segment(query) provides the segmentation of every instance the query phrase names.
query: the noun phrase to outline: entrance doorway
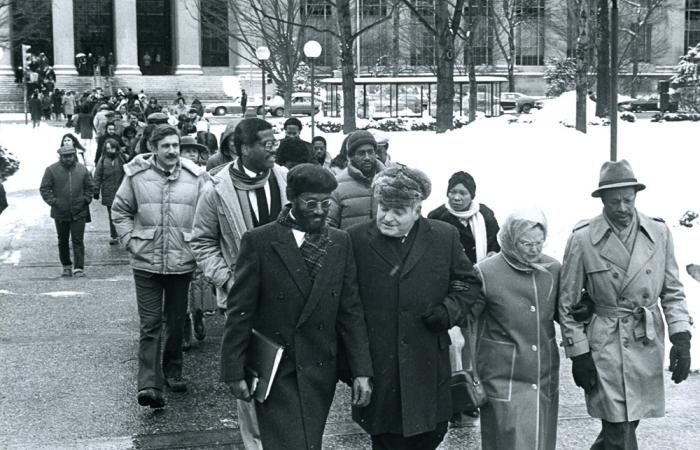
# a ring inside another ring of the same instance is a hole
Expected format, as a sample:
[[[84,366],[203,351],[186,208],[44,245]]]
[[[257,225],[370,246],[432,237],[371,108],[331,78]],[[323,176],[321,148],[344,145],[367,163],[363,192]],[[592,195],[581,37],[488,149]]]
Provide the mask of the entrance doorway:
[[[141,71],[144,75],[164,75],[172,73],[172,45],[171,22],[171,0],[140,0],[136,2],[137,8],[137,30],[139,64]]]

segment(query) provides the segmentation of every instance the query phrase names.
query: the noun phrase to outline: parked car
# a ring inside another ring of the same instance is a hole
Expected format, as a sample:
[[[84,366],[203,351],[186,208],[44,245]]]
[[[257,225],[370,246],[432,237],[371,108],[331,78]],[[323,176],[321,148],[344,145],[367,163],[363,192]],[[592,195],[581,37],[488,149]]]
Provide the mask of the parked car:
[[[529,113],[531,109],[535,108],[540,109],[543,107],[543,103],[541,99],[523,94],[514,92],[502,92],[500,98],[500,104],[503,110],[507,111],[510,110],[514,110],[519,113]]]
[[[224,101],[212,103],[205,105],[205,112],[209,112],[216,116],[230,114],[242,114],[240,99],[237,97],[229,101]],[[292,94],[292,107],[291,114],[311,115],[311,108],[310,93],[301,92]],[[267,112],[274,116],[281,117],[285,115],[284,100],[281,96],[276,95],[266,101],[265,108]],[[262,115],[262,98],[258,96],[254,97],[248,97],[247,108],[256,107],[256,113]],[[323,108],[324,102],[320,96],[316,95],[314,108],[317,114]]]
[[[618,111],[624,111],[638,112],[649,111],[660,111],[660,98],[656,95],[649,96],[641,97],[634,99],[629,99],[618,102]],[[672,112],[677,112],[678,108],[678,101],[670,100],[667,111]]]

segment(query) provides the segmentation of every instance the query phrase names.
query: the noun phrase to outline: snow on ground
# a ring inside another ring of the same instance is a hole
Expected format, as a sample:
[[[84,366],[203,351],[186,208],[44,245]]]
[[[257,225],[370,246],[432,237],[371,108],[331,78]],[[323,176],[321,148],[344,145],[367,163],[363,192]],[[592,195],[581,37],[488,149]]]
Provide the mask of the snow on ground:
[[[561,261],[567,238],[577,221],[598,215],[602,209],[601,201],[589,195],[597,187],[600,165],[609,158],[609,126],[589,125],[587,135],[563,126],[559,121],[573,122],[574,96],[569,93],[558,99],[546,100],[544,108],[514,123],[512,115],[480,120],[466,127],[439,135],[432,132],[401,132],[387,133],[390,139],[389,152],[393,160],[424,170],[433,181],[433,192],[423,205],[425,214],[446,201],[447,179],[456,170],[466,170],[476,178],[477,198],[492,208],[501,223],[515,207],[536,206],[544,211],[549,221],[549,234],[545,252]],[[700,211],[697,182],[700,157],[692,143],[700,128],[700,124],[691,122],[657,123],[641,120],[634,123],[619,121],[618,157],[629,160],[639,181],[647,185],[647,190],[639,193],[637,203],[639,210],[647,214],[664,218],[671,229],[675,240],[676,255],[692,314],[700,320],[700,284],[688,276],[685,270],[686,263],[700,263],[700,225],[690,228],[679,226],[678,221],[686,210]],[[20,172],[7,182],[6,188],[10,193],[26,189],[38,189],[44,168],[57,159],[55,150],[65,129],[45,127],[36,130],[20,125],[0,124],[0,143],[18,155],[22,163]],[[0,235],[6,235],[8,221],[32,222],[48,214],[48,207],[37,201],[25,204],[25,200],[1,215]],[[331,155],[337,154],[344,136],[340,133],[317,133],[326,137]],[[693,346],[694,368],[700,368],[700,342]],[[302,139],[311,140],[309,127],[302,129]],[[588,101],[589,120],[593,120],[594,103]],[[225,125],[211,127],[218,137]]]

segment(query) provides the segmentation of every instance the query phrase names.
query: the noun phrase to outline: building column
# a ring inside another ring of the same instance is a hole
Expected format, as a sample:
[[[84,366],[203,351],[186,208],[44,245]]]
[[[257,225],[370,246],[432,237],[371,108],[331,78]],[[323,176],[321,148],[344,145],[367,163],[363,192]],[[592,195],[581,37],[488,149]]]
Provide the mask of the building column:
[[[14,75],[12,60],[11,43],[12,34],[11,32],[12,26],[10,10],[12,8],[8,5],[0,6],[0,40],[3,44],[0,47],[0,75]]]
[[[141,71],[138,63],[138,50],[137,19],[136,0],[114,0],[115,51],[115,57],[116,65],[114,74],[118,76],[121,75],[141,75]]]
[[[73,0],[52,0],[53,53],[53,67],[56,75],[77,75],[75,64],[74,25]]]
[[[173,22],[173,35],[175,43],[175,75],[203,75],[201,64],[201,33],[199,17],[200,0],[172,0]]]

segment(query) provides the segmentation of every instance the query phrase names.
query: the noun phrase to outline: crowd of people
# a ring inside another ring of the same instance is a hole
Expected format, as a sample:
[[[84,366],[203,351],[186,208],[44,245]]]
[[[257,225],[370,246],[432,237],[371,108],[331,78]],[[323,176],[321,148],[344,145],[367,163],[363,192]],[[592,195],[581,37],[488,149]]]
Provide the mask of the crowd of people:
[[[480,417],[483,449],[552,449],[556,448],[559,386],[559,353],[555,330],[558,323],[575,384],[583,389],[590,416],[600,419],[603,427],[591,449],[637,449],[636,430],[640,419],[664,416],[664,334],[670,333],[672,381],[679,383],[689,375],[691,323],[673,251],[670,230],[661,219],[644,215],[635,208],[636,193],[644,189],[627,161],[604,163],[593,196],[602,199],[602,214],[575,225],[561,263],[541,252],[549,230],[544,212],[534,209],[515,210],[499,225],[493,211],[478,200],[476,180],[466,171],[456,171],[449,180],[444,204],[423,217],[422,202],[431,194],[431,180],[420,170],[397,163],[388,155],[389,141],[385,134],[359,130],[347,135],[338,157],[332,159],[322,136],[309,143],[300,139],[301,121],[292,117],[284,123],[285,137],[278,142],[268,121],[249,117],[227,127],[219,140],[198,127],[202,116],[182,99],[175,104],[176,127],[162,111],[149,112],[146,122],[124,124],[108,117],[120,109],[93,105],[83,111],[99,110],[91,123],[99,141],[94,175],[79,162],[81,144],[69,133],[61,142],[58,162],[47,168],[40,191],[56,223],[63,276],[85,276],[83,235],[91,200],[101,198],[110,218],[110,244],[121,243],[130,255],[140,319],[137,403],[156,409],[166,406],[164,391],[187,392],[182,352],[194,335],[204,339],[203,310],[218,308],[226,317],[221,349],[221,377],[236,399],[240,429],[246,449],[319,449],[338,379],[351,386],[352,418],[370,435],[373,449],[437,449],[452,422],[458,426],[465,417]],[[255,402],[245,367],[254,330],[285,349],[268,397]],[[451,376],[461,366],[479,376],[488,400],[480,408],[458,409]],[[474,338],[474,352],[466,345],[454,355],[454,346]],[[73,240],[73,260],[69,255],[68,239]],[[137,135],[123,135],[132,126]]]

